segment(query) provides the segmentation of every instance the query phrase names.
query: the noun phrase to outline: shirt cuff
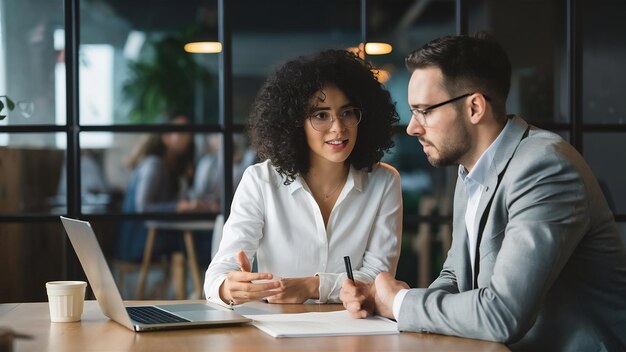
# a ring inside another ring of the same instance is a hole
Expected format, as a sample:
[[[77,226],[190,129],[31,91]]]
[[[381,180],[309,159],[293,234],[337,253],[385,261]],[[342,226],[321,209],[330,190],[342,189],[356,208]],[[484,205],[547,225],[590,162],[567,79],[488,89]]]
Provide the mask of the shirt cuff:
[[[222,301],[219,297],[211,297],[207,298],[207,302],[215,304],[219,306],[227,308],[231,308],[231,305],[227,303]]]
[[[319,294],[317,302],[320,303],[327,303],[333,301],[331,296],[336,284],[337,279],[337,275],[335,274],[319,273],[314,274],[319,277]]]
[[[224,304],[228,305],[228,303],[221,300],[219,292],[221,286],[225,280],[227,275],[223,275],[223,276],[217,279],[210,288],[210,292],[207,292],[207,300],[211,301],[212,302]]]
[[[394,298],[392,309],[395,320],[398,321],[400,314],[400,310],[404,299],[409,290],[407,289],[401,289],[396,295]]]

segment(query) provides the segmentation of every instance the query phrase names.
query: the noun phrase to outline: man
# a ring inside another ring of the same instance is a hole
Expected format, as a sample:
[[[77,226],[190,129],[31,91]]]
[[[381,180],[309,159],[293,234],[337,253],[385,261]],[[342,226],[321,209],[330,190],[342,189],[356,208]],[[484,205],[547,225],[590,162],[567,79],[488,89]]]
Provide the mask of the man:
[[[406,57],[406,64],[412,75],[409,83],[408,100],[413,114],[406,133],[418,138],[430,163],[435,166],[459,165],[459,174],[454,195],[453,242],[439,277],[427,289],[411,289],[387,273],[379,274],[374,284],[344,282],[340,297],[353,317],[361,318],[373,313],[396,319],[402,331],[428,332],[504,342],[513,349],[563,351],[626,351],[626,251],[602,192],[588,166],[576,150],[557,135],[529,125],[519,117],[506,115],[505,106],[510,84],[511,65],[505,51],[485,34],[473,36],[444,37],[433,41]]]

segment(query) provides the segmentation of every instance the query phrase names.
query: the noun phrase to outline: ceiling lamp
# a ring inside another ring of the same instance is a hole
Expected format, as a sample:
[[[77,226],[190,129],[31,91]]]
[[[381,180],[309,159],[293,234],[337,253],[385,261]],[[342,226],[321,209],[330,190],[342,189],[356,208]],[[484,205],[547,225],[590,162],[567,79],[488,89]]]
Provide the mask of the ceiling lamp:
[[[220,53],[222,50],[222,44],[219,42],[210,42],[191,42],[184,45],[184,51],[191,53],[200,53],[205,54],[216,53]]]
[[[365,46],[365,50],[366,54],[371,55],[381,55],[388,54],[392,52],[392,47],[390,44],[379,42],[368,42]]]
[[[382,55],[391,53],[393,47],[389,44],[380,42],[370,42],[365,45],[365,53],[369,55]],[[361,43],[356,47],[350,47],[345,50],[351,52],[360,57],[363,58],[363,44]]]

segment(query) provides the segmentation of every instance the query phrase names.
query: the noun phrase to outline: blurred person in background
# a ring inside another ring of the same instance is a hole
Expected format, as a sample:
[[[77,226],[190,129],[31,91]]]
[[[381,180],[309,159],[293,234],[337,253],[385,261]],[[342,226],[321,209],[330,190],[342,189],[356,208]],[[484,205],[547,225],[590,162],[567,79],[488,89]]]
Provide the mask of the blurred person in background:
[[[127,189],[123,205],[123,212],[128,213],[161,212],[184,212],[205,210],[209,207],[200,199],[188,200],[185,194],[193,178],[195,146],[193,140],[193,134],[188,132],[169,132],[149,135],[136,149],[131,156],[129,165],[134,169]],[[121,224],[117,245],[117,259],[132,261],[141,261],[148,230],[144,221],[140,220],[128,220]],[[158,258],[183,248],[182,236],[172,236],[164,230],[158,230],[154,244],[153,257]],[[168,116],[168,122],[172,124],[190,124],[189,114],[175,113]]]
[[[207,150],[199,160],[196,166],[193,184],[190,194],[192,199],[199,199],[204,201],[212,212],[220,212],[221,187],[221,182],[223,178],[223,157],[221,151],[222,134],[211,134],[206,137]],[[254,163],[256,159],[256,155],[252,149],[248,147],[246,138],[242,135],[233,135],[233,189],[236,189],[246,168]]]

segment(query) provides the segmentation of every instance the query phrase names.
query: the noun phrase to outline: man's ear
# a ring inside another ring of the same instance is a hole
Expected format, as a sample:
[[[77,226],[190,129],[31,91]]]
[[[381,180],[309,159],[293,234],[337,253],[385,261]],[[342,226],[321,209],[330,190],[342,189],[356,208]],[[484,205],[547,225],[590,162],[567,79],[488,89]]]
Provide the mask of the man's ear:
[[[487,103],[484,94],[476,93],[472,95],[467,99],[468,108],[470,113],[470,122],[473,124],[478,124],[483,118],[486,112],[487,107]]]

